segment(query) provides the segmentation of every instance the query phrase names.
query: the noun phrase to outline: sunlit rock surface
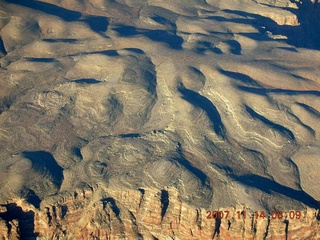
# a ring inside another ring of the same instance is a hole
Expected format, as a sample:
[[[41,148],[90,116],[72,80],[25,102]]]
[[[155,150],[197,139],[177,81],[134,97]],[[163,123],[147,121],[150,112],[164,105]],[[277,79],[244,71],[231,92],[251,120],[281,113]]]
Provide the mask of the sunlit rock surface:
[[[302,211],[293,210],[269,216],[262,217],[260,211],[258,217],[250,208],[238,205],[232,208],[223,208],[217,209],[225,216],[219,221],[208,217],[208,210],[194,207],[182,201],[176,188],[171,187],[160,191],[153,188],[149,188],[134,190],[122,188],[121,190],[107,189],[95,186],[88,186],[82,189],[78,189],[73,192],[65,193],[53,198],[49,201],[43,200],[40,211],[21,199],[15,199],[2,205],[0,212],[0,236],[4,239],[19,239],[18,235],[23,239],[153,239],[212,239],[218,226],[220,239],[272,239],[319,239],[319,212],[309,208]]]
[[[263,239],[267,237],[297,239],[319,239],[319,192],[320,143],[319,139],[320,97],[320,8],[317,1],[270,1],[266,0],[192,1],[125,0],[107,1],[97,0],[65,1],[1,0],[0,5],[0,227],[3,239],[25,238],[110,239],[164,239],[170,236],[179,239],[208,239],[212,237],[216,222],[206,218],[206,210],[230,209],[234,214],[229,228],[227,219],[222,219],[220,239]],[[241,221],[234,216],[239,206],[261,212],[298,210],[304,213],[304,220],[297,219],[287,222],[263,219]]]

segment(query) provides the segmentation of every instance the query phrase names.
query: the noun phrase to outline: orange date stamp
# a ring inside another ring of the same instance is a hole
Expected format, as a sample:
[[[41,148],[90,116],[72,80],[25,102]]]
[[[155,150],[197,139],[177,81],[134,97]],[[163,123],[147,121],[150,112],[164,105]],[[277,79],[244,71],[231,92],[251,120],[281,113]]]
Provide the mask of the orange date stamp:
[[[254,212],[250,214],[250,218],[261,219],[267,218],[274,219],[280,219],[278,220],[285,219],[301,219],[302,215],[301,211],[297,210],[292,210],[287,212],[281,211],[273,211],[269,214],[264,211],[254,211]],[[226,210],[222,211],[212,211],[208,210],[206,213],[206,219],[226,219],[230,218],[230,211]],[[244,209],[243,211],[236,211],[235,214],[234,218],[241,219],[245,219],[248,217],[247,213]]]

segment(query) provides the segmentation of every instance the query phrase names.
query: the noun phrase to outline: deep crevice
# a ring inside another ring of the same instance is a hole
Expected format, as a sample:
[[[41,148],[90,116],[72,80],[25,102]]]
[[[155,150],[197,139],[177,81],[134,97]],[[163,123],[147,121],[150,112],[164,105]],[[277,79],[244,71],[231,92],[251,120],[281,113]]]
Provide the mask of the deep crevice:
[[[6,221],[7,227],[8,225],[9,232],[11,231],[11,227],[9,223],[13,220],[18,220],[18,233],[21,239],[36,240],[39,234],[33,231],[35,227],[34,223],[35,217],[35,213],[32,211],[24,212],[22,208],[15,203],[9,203],[11,204],[1,205],[0,206],[6,207],[7,211],[3,213],[0,213],[0,218],[1,218]]]
[[[139,203],[139,208],[140,208],[143,201],[144,201],[144,198],[145,190],[140,188],[138,190],[141,194],[140,200]]]
[[[264,238],[264,240],[266,240],[268,236],[269,232],[270,222],[270,218],[268,218],[268,221],[265,233]]]
[[[286,224],[285,231],[286,240],[288,240],[289,232],[289,220],[285,219],[287,220],[284,220],[285,226]]]
[[[49,208],[46,208],[46,213],[48,220],[49,227],[51,225],[53,217],[52,219],[52,217],[50,213],[50,212]]]
[[[137,223],[136,217],[134,215],[130,210],[129,212],[131,219],[131,221],[133,225],[134,231],[137,236],[137,238],[138,240],[142,240],[144,239],[142,234],[139,231],[139,227]]]
[[[169,196],[168,191],[164,190],[161,190],[161,219],[163,219],[165,215],[169,205]]]
[[[68,207],[66,205],[62,205],[64,206],[61,206],[61,218],[63,219],[66,215],[68,211]]]
[[[220,233],[221,222],[222,222],[221,218],[220,218],[216,216],[215,217],[215,227],[213,237],[212,239],[214,239],[216,235],[219,237]]]
[[[107,209],[105,208],[109,205],[116,216],[120,224],[120,232],[123,238],[126,234],[125,233],[125,228],[122,219],[120,217],[120,210],[116,203],[115,199],[111,197],[107,197],[107,198],[101,200],[103,204],[103,209]],[[110,222],[110,216],[108,213],[109,219]]]

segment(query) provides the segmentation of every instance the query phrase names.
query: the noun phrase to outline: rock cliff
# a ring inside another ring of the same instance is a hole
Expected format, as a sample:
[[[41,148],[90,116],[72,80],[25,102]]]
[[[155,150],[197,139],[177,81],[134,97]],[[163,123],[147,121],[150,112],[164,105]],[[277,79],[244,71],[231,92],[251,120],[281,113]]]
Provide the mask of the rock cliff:
[[[0,235],[1,239],[45,239],[169,239],[211,239],[215,233],[215,239],[320,239],[320,225],[319,212],[309,208],[303,210],[297,215],[297,211],[287,211],[277,215],[266,214],[262,216],[259,210],[259,216],[247,206],[238,206],[234,208],[226,208],[216,209],[221,214],[215,220],[209,212],[213,210],[194,207],[182,201],[178,191],[174,188],[169,188],[159,191],[155,189],[140,189],[136,190],[128,189],[107,189],[103,191],[98,187],[89,187],[56,197],[42,203],[40,210],[20,199],[15,199],[1,204],[0,221]]]

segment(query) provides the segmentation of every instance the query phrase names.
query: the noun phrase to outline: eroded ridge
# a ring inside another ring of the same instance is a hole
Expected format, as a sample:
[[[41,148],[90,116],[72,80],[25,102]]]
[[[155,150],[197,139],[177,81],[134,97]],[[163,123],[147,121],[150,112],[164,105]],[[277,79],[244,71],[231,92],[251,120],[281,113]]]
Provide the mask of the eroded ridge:
[[[305,225],[312,235],[318,228],[313,219],[295,224],[293,220],[228,220],[206,222],[204,216],[207,210],[229,209],[231,216],[237,216],[238,208],[231,210],[230,206],[247,205],[254,211],[293,210],[311,209],[307,215],[319,207],[320,104],[319,56],[319,5],[317,1],[244,1],[173,1],[141,0],[132,2],[123,0],[107,1],[92,0],[76,1],[33,1],[7,0],[0,3],[0,196],[4,232],[30,238],[45,234],[40,226],[53,236],[79,234],[90,240],[89,235],[160,239],[163,228],[166,236],[179,236],[183,239],[209,238],[213,228],[217,233],[250,238],[256,234],[264,238],[270,233],[300,239]],[[126,205],[132,194],[133,208]],[[68,194],[70,199],[60,204],[58,198],[65,199]],[[94,190],[85,186],[100,186]],[[70,224],[66,230],[62,224]],[[185,208],[190,210],[184,215]]]

